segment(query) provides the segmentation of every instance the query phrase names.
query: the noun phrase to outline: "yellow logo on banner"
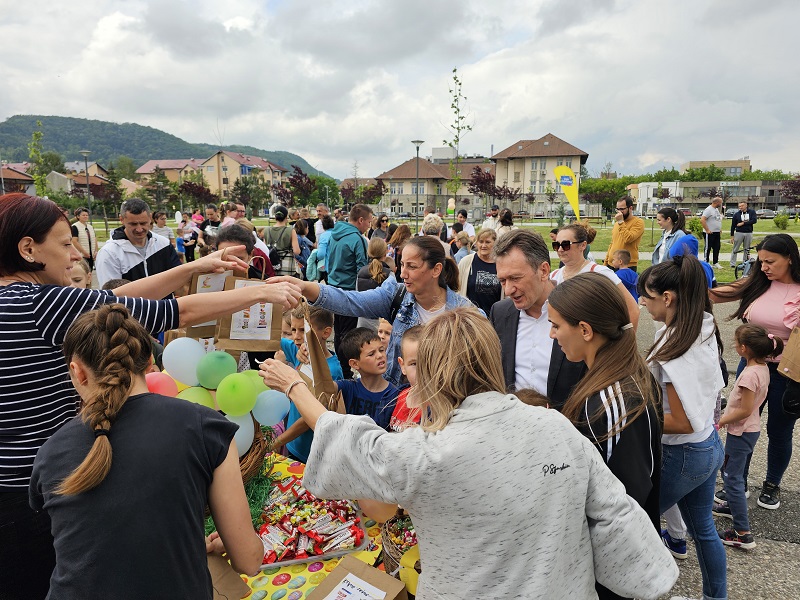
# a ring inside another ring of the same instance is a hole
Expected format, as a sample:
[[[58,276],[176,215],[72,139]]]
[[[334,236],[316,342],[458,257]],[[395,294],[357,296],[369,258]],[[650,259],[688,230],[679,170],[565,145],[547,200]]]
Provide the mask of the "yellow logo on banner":
[[[570,205],[574,210],[577,220],[580,220],[579,202],[578,193],[578,182],[574,173],[569,167],[563,166],[558,166],[554,168],[554,173],[557,182],[561,187],[562,192],[564,193]]]

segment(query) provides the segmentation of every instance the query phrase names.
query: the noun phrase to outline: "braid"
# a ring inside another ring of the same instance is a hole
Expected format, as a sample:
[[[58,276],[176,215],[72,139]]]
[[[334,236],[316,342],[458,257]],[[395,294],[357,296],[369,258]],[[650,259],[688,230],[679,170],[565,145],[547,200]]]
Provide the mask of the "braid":
[[[56,493],[67,495],[77,494],[94,488],[104,480],[111,467],[112,449],[108,434],[118,414],[128,397],[136,376],[142,376],[149,364],[151,351],[149,335],[139,323],[129,315],[127,308],[120,304],[111,304],[80,316],[69,329],[64,344],[64,352],[67,359],[78,358],[95,374],[93,389],[80,414],[82,419],[96,435],[91,449],[81,464],[58,486]]]

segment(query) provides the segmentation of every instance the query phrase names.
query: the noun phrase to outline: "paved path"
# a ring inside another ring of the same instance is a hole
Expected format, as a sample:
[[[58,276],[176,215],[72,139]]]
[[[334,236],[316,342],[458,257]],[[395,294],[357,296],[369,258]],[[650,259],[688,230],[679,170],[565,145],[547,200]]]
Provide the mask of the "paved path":
[[[777,510],[766,510],[756,506],[756,501],[766,470],[767,437],[766,432],[767,411],[765,410],[762,426],[762,434],[756,446],[751,465],[749,486],[751,491],[750,506],[751,525],[758,546],[750,552],[726,547],[728,574],[728,592],[730,600],[800,600],[800,433],[795,432],[793,457],[781,486],[781,507]],[[682,594],[692,598],[702,598],[701,576],[693,544],[689,542],[689,556],[687,560],[677,561],[680,568],[680,578],[669,595]],[[735,304],[716,305],[715,312],[725,346],[724,357],[730,370],[735,371],[739,358],[733,349],[733,333],[740,322],[725,320],[733,311]],[[656,327],[646,310],[642,309],[637,335],[640,349],[645,351],[652,343]],[[717,519],[718,529],[730,527],[730,521]],[[732,386],[736,375],[732,371],[730,382]]]

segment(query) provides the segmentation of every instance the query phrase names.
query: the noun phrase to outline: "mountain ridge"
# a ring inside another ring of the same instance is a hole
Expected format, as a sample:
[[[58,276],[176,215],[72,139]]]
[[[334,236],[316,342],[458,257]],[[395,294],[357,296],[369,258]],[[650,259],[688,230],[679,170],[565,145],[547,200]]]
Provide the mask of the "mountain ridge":
[[[55,151],[62,155],[65,161],[83,160],[79,152],[82,148],[91,150],[90,160],[105,166],[123,156],[130,157],[138,167],[151,159],[162,160],[171,159],[208,158],[220,149],[232,152],[259,156],[290,171],[294,164],[307,173],[317,171],[304,158],[291,152],[279,150],[269,151],[246,145],[234,144],[221,146],[212,144],[188,142],[168,132],[136,123],[119,123],[84,118],[42,115],[14,115],[0,123],[0,157],[10,162],[21,162],[28,159],[28,144],[39,120],[42,124],[42,151]]]

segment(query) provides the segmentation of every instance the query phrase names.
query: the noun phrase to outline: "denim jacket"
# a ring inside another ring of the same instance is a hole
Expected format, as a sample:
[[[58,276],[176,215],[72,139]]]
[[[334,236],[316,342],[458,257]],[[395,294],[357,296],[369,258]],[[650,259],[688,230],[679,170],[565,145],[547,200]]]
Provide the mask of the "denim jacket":
[[[380,287],[365,291],[349,291],[326,285],[320,285],[320,293],[318,298],[312,305],[321,307],[343,316],[389,319],[391,311],[391,304],[399,284],[394,277],[389,277]],[[400,344],[403,333],[408,329],[421,323],[414,295],[407,292],[392,324],[393,327],[387,350],[387,370],[383,377],[394,385],[399,386],[402,375],[397,359],[400,355]],[[469,300],[448,288],[445,308],[449,309],[462,306],[473,306]]]

